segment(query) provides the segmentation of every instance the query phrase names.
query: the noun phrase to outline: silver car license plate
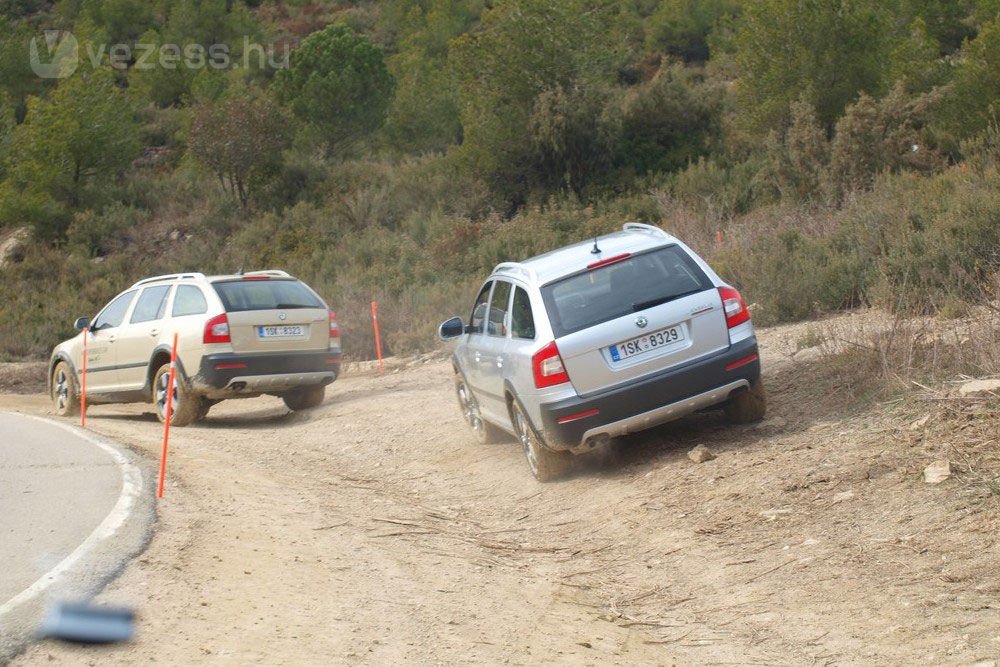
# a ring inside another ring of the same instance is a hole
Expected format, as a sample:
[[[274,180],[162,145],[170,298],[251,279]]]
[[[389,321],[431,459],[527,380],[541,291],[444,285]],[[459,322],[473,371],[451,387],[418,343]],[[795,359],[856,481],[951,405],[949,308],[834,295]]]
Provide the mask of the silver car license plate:
[[[662,329],[613,345],[608,348],[613,361],[617,362],[657,349],[663,348],[684,340],[684,329],[679,325]]]

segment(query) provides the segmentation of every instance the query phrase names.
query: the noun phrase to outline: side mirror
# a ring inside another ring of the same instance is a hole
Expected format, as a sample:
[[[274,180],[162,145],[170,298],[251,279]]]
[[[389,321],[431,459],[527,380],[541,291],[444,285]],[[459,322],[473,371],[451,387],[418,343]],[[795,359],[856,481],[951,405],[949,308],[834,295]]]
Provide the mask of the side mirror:
[[[442,341],[450,340],[458,337],[465,333],[465,329],[464,324],[461,318],[456,316],[442,323],[439,328],[439,336]]]
[[[76,330],[81,331],[85,328],[87,328],[90,326],[90,322],[89,318],[85,317],[80,317],[75,321],[74,326]]]

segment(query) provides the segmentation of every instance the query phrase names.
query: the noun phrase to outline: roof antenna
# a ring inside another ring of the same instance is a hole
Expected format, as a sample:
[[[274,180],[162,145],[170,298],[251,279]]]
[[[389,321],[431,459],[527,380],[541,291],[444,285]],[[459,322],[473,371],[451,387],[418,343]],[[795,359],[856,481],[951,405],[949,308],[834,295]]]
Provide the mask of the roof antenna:
[[[237,275],[241,276],[244,274],[244,270],[242,266],[238,269],[238,270],[235,275]]]
[[[598,246],[598,237],[595,237],[594,241],[594,245],[591,251],[591,254],[599,254],[602,252]]]

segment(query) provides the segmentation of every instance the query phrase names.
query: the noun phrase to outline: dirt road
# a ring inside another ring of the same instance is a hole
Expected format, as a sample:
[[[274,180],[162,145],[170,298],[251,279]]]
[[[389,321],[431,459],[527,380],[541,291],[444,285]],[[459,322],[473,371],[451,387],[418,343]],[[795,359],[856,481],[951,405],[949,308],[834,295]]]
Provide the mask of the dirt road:
[[[269,664],[388,663],[782,664],[968,663],[1000,657],[998,498],[962,474],[936,487],[922,483],[920,471],[944,444],[909,425],[917,415],[909,403],[853,407],[822,372],[821,362],[793,362],[794,329],[764,330],[760,338],[772,413],[761,426],[731,428],[719,413],[704,413],[621,442],[610,451],[582,460],[573,478],[546,486],[533,482],[516,444],[477,446],[465,430],[453,401],[450,366],[440,360],[381,377],[345,377],[331,388],[325,405],[309,413],[289,414],[276,398],[218,405],[204,424],[174,431],[167,488],[156,533],[148,548],[100,598],[140,609],[140,635],[131,645],[97,650],[38,643],[15,663],[265,663]],[[160,427],[144,405],[93,408],[87,425],[151,456],[158,452]],[[31,412],[49,409],[41,396],[5,396],[0,406]],[[719,458],[695,465],[685,453],[704,442]]]

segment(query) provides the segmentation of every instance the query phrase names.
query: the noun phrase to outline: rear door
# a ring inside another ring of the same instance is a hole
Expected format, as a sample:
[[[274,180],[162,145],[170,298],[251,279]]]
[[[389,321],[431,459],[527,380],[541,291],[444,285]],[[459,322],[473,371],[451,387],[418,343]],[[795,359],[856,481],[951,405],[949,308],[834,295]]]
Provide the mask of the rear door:
[[[232,348],[235,353],[267,353],[326,350],[329,346],[329,311],[320,299],[300,281],[266,276],[248,276],[241,279],[214,282],[213,286],[222,302],[227,314]]]
[[[627,255],[544,286],[542,292],[561,356],[575,390],[583,395],[614,387],[636,379],[682,365],[727,348],[729,340],[721,299],[710,279],[684,250],[674,244],[633,255]]]
[[[144,288],[139,295],[127,324],[123,324],[117,344],[119,376],[124,388],[139,388],[144,385],[147,377],[148,364],[161,331],[171,285],[152,285]]]
[[[530,391],[529,387],[533,388],[532,354],[537,348],[536,341],[537,337],[534,316],[534,309],[527,289],[522,285],[515,283],[511,303],[509,319],[510,329],[503,353],[503,373],[505,380],[509,380],[516,391]]]

